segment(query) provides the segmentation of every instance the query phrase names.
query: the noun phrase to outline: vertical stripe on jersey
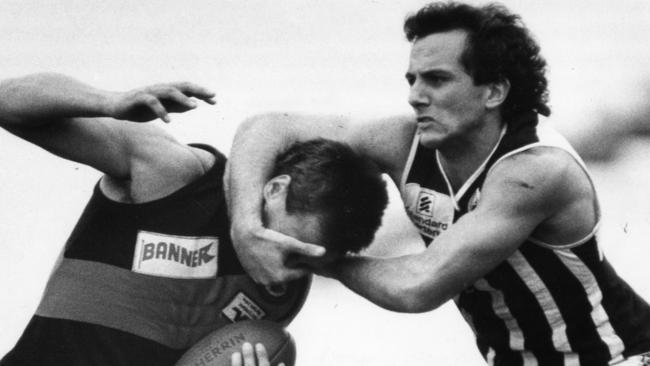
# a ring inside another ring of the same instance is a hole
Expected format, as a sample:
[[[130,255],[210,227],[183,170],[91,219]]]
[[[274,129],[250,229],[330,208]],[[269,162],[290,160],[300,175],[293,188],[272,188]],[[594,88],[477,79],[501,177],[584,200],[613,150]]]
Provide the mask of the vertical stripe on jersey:
[[[550,326],[537,299],[514,269],[508,262],[504,262],[485,277],[490,285],[503,293],[506,305],[514,317],[523,333],[525,341],[525,349],[531,351],[536,358],[539,365],[550,366],[563,366],[562,355],[554,349],[554,345],[551,341],[552,331]],[[489,329],[481,329],[496,339],[497,334],[492,334]],[[508,352],[508,350],[497,349],[501,352]]]
[[[584,365],[606,365],[611,356],[609,348],[599,333],[592,316],[593,308],[582,283],[562,260],[558,256],[556,251],[528,243],[521,247],[521,253],[527,260],[532,269],[539,277],[544,279],[544,285],[554,301],[553,305],[555,309],[559,311],[565,323],[562,325],[570,346],[569,349],[563,349],[564,352],[580,352],[580,362]],[[569,362],[574,357],[568,357]]]
[[[577,353],[570,352],[572,353],[565,353],[564,356],[564,366],[578,366],[582,365],[587,366],[596,365],[588,363],[581,364],[580,357]]]
[[[492,300],[492,308],[497,316],[504,322],[509,334],[509,348],[514,351],[520,351],[524,350],[524,338],[523,333],[516,319],[512,315],[505,302],[503,293],[489,285],[485,279],[480,279],[475,283],[475,287],[480,290],[487,291],[490,293]]]
[[[488,364],[489,365],[498,366],[499,364],[497,359],[495,359],[496,353],[494,348],[490,347],[485,340],[477,337],[476,342],[479,351]],[[460,311],[462,315],[466,321],[470,326],[475,335],[479,335],[478,334],[475,328],[473,319],[471,314],[467,311],[466,311],[459,305],[460,297],[456,297],[454,300]],[[507,364],[510,366],[518,366],[522,363],[515,363],[511,362]]]
[[[607,345],[611,359],[621,355],[624,349],[624,345],[622,341],[615,332],[609,320],[609,318],[602,305],[602,292],[593,274],[580,258],[572,252],[564,251],[555,251],[558,257],[580,282],[587,296],[592,308],[591,315],[597,331],[602,341]]]
[[[620,279],[605,257],[601,259],[596,243],[590,245],[583,245],[572,249],[572,252],[578,256],[593,274],[603,294],[602,305],[609,318],[611,325],[624,344],[623,356],[625,357],[646,352],[650,349],[650,330],[648,326],[650,322],[650,312],[648,312],[647,303],[632,290],[629,285]]]
[[[526,366],[538,366],[539,364],[536,357],[535,357],[533,353],[528,351],[524,351],[522,354],[523,360],[523,365]]]
[[[486,356],[486,358],[487,364],[490,366],[495,366],[495,362],[494,364],[495,358],[495,353],[494,349],[490,348],[489,349]]]
[[[458,299],[457,305],[463,313],[465,312],[470,315],[473,325],[474,331],[477,336],[477,343],[480,348],[486,349],[489,347],[498,351],[504,350],[508,349],[508,330],[504,323],[492,310],[492,299],[490,294],[486,291],[477,290],[474,285],[462,291]]]
[[[558,307],[545,284],[520,251],[516,251],[507,260],[535,297],[542,309],[545,317],[552,330],[552,342],[555,350],[569,353],[571,349],[566,332],[566,324]]]

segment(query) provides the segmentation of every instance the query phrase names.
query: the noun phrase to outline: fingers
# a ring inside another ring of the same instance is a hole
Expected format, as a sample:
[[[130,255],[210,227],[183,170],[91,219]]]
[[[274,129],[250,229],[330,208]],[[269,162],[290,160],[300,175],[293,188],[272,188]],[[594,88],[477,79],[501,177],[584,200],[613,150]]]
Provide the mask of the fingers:
[[[254,279],[257,283],[266,287],[268,291],[272,294],[280,289],[286,289],[287,283],[295,281],[311,274],[313,272],[308,268],[303,266],[298,268],[290,268],[286,267],[279,268],[275,271],[267,273],[259,277],[262,279],[258,281]]]
[[[235,353],[231,354],[231,366],[242,366],[242,356],[240,352],[233,352]]]
[[[306,269],[288,269],[290,270],[286,270],[282,277],[282,283],[294,281],[306,276],[312,272]]]
[[[216,103],[213,99],[214,93],[204,88],[194,84],[188,83],[179,83],[175,84],[162,84],[146,88],[143,93],[144,102],[152,111],[157,116],[168,124],[170,120],[168,113],[173,112],[184,112],[196,108],[197,104],[193,97],[200,99],[212,104]]]
[[[197,103],[189,97],[177,89],[171,88],[165,93],[164,97],[185,107],[188,109],[192,109],[197,107]]]
[[[175,103],[188,109],[192,109],[197,107],[195,100],[191,99],[194,97],[205,101],[212,104],[216,103],[211,99],[214,97],[214,93],[202,87],[188,83],[180,83],[178,84],[162,84],[150,87],[146,89],[148,93],[159,99],[163,99],[173,105]]]
[[[259,343],[255,345],[255,349],[258,361],[258,366],[270,366],[270,362],[268,358],[267,352],[263,344]]]
[[[260,343],[256,344],[254,350],[251,344],[246,342],[242,346],[242,352],[234,352],[231,356],[231,366],[270,366],[270,363],[267,352],[263,344]],[[285,364],[282,363],[278,366],[282,366]]]
[[[187,82],[172,83],[171,86],[175,87],[184,94],[188,96],[194,97],[202,100],[210,104],[214,104],[216,103],[213,98],[215,97],[215,93],[210,90],[206,88],[193,83]]]
[[[163,105],[158,98],[150,95],[144,95],[144,104],[150,109],[151,109],[156,116],[164,121],[164,122],[169,123],[170,121],[167,110]]]
[[[283,250],[287,254],[293,253],[309,257],[321,257],[326,254],[326,249],[321,245],[306,243],[272,230],[266,229],[263,234],[265,240],[277,243]]]
[[[289,269],[279,270],[271,274],[261,275],[253,279],[257,284],[265,286],[268,288],[275,288],[279,286],[282,286],[289,282],[295,281],[304,277],[312,273],[310,270],[302,268],[298,269]]]
[[[287,245],[287,249],[292,252],[298,254],[309,257],[321,257],[326,254],[326,250],[323,246],[314,244],[304,243],[294,239],[286,243]]]
[[[244,366],[254,366],[256,365],[255,360],[255,355],[253,350],[253,346],[249,343],[244,343],[242,347],[243,358],[244,362]]]

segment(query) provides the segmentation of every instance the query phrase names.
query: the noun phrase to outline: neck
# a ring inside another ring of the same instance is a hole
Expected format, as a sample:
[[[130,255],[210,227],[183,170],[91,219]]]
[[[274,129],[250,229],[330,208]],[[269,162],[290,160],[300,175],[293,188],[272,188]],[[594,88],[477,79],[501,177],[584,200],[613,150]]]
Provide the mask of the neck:
[[[482,126],[466,136],[461,140],[452,145],[438,148],[441,163],[455,190],[460,186],[474,173],[490,154],[500,139],[502,129],[502,125],[500,121],[486,121]]]

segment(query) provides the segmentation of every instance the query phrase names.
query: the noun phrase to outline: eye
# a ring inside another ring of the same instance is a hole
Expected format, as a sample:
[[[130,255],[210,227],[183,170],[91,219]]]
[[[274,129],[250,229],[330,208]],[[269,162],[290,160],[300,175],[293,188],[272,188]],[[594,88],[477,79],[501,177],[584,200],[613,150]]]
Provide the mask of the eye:
[[[439,75],[435,74],[432,74],[428,75],[424,75],[424,77],[428,84],[437,85],[441,84],[447,80],[443,77]]]
[[[441,86],[451,80],[452,76],[444,72],[439,71],[435,70],[430,72],[423,72],[422,77],[427,84],[436,87]]]

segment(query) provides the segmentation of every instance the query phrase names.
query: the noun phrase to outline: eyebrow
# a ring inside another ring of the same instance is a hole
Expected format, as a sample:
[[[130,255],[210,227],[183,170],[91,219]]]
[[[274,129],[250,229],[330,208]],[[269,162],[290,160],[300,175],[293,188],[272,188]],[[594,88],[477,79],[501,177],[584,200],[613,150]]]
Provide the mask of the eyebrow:
[[[447,70],[437,68],[433,68],[431,69],[426,69],[423,71],[417,73],[418,74],[425,76],[429,76],[433,75],[438,76],[446,76],[450,77],[453,76],[453,73]],[[416,73],[409,72],[408,70],[404,75],[406,79],[407,78],[414,77]]]

